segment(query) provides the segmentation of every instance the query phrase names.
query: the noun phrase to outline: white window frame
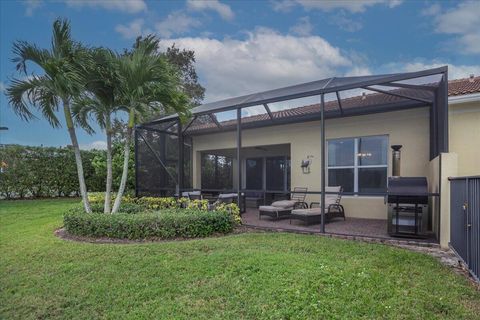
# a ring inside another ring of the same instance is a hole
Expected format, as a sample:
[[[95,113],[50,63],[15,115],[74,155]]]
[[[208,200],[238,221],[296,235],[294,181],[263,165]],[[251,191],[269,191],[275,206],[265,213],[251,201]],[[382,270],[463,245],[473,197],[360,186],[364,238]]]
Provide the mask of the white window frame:
[[[366,168],[387,168],[388,171],[388,146],[385,151],[386,153],[387,164],[383,165],[359,165],[358,163],[359,143],[359,139],[363,138],[374,137],[385,137],[387,141],[387,147],[389,144],[389,135],[372,135],[368,136],[349,137],[341,138],[327,139],[327,147],[326,154],[327,152],[326,159],[327,163],[326,182],[328,187],[329,183],[328,179],[329,175],[328,173],[330,169],[354,169],[354,188],[353,192],[358,195],[358,178],[359,174],[358,173],[359,169]],[[328,144],[331,142],[337,141],[340,140],[354,140],[354,164],[351,166],[331,166],[328,162]]]

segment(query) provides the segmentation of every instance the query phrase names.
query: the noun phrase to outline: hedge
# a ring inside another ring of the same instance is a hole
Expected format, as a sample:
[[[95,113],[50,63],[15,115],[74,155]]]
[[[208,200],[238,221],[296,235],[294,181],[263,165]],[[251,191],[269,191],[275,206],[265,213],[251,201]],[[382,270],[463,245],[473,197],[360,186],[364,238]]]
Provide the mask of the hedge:
[[[74,196],[79,194],[79,188],[77,171],[73,149],[69,147],[44,147],[13,145],[3,145],[0,149],[0,198],[12,199],[21,198],[51,197]],[[85,180],[89,191],[100,191],[105,190],[106,172],[106,152],[102,150],[81,150]],[[123,147],[114,146],[114,159],[113,168],[114,176],[113,187],[117,190],[123,166]],[[134,175],[129,173],[127,183],[127,190],[134,190]],[[129,171],[133,172],[133,157],[129,164]]]
[[[190,209],[197,209],[207,211],[209,208],[207,200],[190,200],[189,198],[159,197],[140,197],[138,198],[128,195],[122,197],[120,212],[127,213],[136,213],[148,211],[167,209],[185,208]],[[101,192],[94,193],[89,193],[89,200],[92,207],[92,211],[97,212],[103,212],[103,209],[105,194]],[[226,210],[232,215],[237,223],[241,223],[240,210],[237,204],[233,203],[229,204],[221,204],[216,206],[216,210]],[[112,195],[112,205],[116,195]]]
[[[168,239],[179,238],[189,238],[206,237],[218,233],[226,234],[232,231],[236,224],[234,216],[228,210],[207,211],[196,209],[167,209],[160,211],[135,214],[121,213],[115,214],[85,213],[80,210],[72,210],[64,215],[64,226],[68,233],[79,236],[97,237],[104,237],[120,239],[127,239],[136,240],[154,238]]]

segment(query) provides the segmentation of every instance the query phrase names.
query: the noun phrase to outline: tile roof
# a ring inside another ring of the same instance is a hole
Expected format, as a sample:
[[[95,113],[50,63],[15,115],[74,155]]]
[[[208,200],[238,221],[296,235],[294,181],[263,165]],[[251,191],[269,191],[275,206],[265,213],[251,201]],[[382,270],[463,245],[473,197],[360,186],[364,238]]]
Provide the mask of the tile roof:
[[[448,92],[449,96],[454,96],[468,94],[476,93],[480,93],[480,76],[476,77],[472,77],[470,78],[458,79],[449,81],[449,85]]]
[[[407,99],[381,93],[372,93],[363,95],[341,99],[342,106],[343,110],[352,109],[358,107],[365,107],[379,105],[387,105],[396,102],[408,100]],[[480,93],[480,76],[461,79],[449,80],[448,96],[454,96],[476,93]],[[276,111],[272,111],[273,119],[282,119],[290,117],[306,116],[312,114],[320,113],[320,103]],[[197,133],[204,130],[215,129],[217,125],[207,116],[200,116],[187,130],[188,134]],[[409,96],[414,96],[420,98],[429,99],[432,97],[432,93],[428,91],[415,90],[402,88],[391,91]],[[258,121],[266,121],[270,120],[269,115],[266,113],[249,116],[242,118],[242,123],[250,123]],[[338,104],[337,100],[325,102],[325,110],[330,111],[339,110]],[[219,122],[223,129],[227,129],[236,126],[236,119],[223,121]]]

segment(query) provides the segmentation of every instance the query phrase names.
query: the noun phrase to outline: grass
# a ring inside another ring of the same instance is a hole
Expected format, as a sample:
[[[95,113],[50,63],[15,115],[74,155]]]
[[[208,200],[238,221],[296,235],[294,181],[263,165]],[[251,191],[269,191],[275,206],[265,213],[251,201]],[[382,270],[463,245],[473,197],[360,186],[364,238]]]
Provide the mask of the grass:
[[[316,236],[274,233],[251,233],[191,241],[136,244],[96,244],[69,242],[56,238],[52,232],[62,224],[62,212],[78,200],[0,201],[0,319],[145,319],[150,318],[181,319],[348,319],[371,318],[392,319],[480,319],[480,294],[461,276],[457,275],[429,256],[387,246],[324,238]]]

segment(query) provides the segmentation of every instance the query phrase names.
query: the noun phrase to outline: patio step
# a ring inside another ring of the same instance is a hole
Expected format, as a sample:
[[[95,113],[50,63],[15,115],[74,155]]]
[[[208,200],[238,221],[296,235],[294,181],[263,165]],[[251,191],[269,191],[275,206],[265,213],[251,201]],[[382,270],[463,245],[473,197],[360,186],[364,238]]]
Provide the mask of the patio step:
[[[251,225],[247,224],[243,224],[243,226],[252,229],[275,232],[285,232],[301,234],[308,234],[321,236],[340,239],[363,241],[364,242],[381,243],[402,246],[412,246],[433,248],[440,249],[440,245],[437,243],[419,240],[420,239],[402,239],[382,237],[372,237],[361,235],[352,235],[333,233],[323,233],[319,231],[314,231],[291,229],[288,228],[272,227]]]

